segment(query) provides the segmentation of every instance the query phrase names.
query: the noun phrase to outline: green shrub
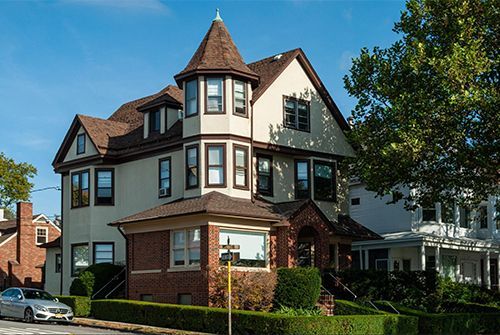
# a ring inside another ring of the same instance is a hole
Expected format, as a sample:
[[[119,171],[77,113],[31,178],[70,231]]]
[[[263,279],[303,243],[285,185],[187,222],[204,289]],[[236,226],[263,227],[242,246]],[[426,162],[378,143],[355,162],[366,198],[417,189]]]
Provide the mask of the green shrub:
[[[90,315],[90,300],[88,297],[80,296],[55,296],[60,302],[65,304],[72,308],[73,311],[75,316],[80,317],[86,317]]]
[[[274,334],[291,335],[318,335],[341,334],[417,334],[417,319],[412,317],[393,315],[367,315],[345,316],[307,316],[295,317],[271,313],[234,310],[233,315],[233,334],[258,335]],[[194,306],[185,306],[121,300],[93,300],[92,305],[92,313],[95,318],[103,320],[127,322],[162,327],[221,334],[227,333],[227,310],[223,309]]]
[[[70,287],[70,294],[74,296],[82,296],[91,297],[93,291],[95,280],[94,274],[90,272],[82,272],[78,277],[74,279]]]
[[[450,278],[441,278],[439,284],[443,301],[468,302],[468,303],[489,304],[500,306],[500,294],[498,291],[490,290],[486,288],[471,284],[453,282]]]
[[[309,309],[301,309],[303,308],[296,309],[288,307],[282,306],[276,310],[275,313],[280,314],[291,316],[321,316],[322,314],[322,310],[316,307]]]
[[[440,306],[440,311],[446,313],[500,313],[500,307],[492,305],[487,305],[475,303],[471,303],[456,301],[443,301]]]
[[[88,267],[80,273],[78,277],[74,279],[70,288],[70,294],[78,296],[87,296],[91,297],[99,291],[104,286],[108,283],[123,270],[123,266],[106,263],[101,263],[99,264],[95,264]]]
[[[345,300],[335,300],[335,304],[334,313],[336,315],[366,315],[385,314],[375,309],[360,305],[354,302],[349,301]]]
[[[298,267],[296,268],[279,268],[277,271],[277,282],[275,290],[274,303],[275,308],[278,308],[282,306],[294,308],[313,308],[318,300],[320,295],[321,281],[320,271],[316,268],[308,268]]]

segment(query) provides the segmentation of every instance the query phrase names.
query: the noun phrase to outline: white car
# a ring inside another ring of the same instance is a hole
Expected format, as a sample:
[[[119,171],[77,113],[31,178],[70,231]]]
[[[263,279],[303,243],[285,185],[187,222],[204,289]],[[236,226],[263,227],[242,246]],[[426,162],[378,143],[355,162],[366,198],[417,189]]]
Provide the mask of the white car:
[[[4,291],[0,295],[0,317],[17,318],[22,319],[29,324],[35,321],[66,322],[71,322],[74,316],[72,309],[68,306],[62,303],[45,291],[37,289],[12,287]]]

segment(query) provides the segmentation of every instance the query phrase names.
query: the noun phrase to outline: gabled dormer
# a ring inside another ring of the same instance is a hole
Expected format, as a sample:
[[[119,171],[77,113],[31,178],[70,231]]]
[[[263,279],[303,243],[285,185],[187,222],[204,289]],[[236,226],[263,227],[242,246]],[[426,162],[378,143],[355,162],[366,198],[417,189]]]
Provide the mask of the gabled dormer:
[[[164,134],[180,119],[180,112],[182,109],[182,105],[173,97],[167,93],[165,93],[147,103],[140,106],[137,110],[143,113],[144,122],[143,123],[143,138],[145,139],[155,135]]]

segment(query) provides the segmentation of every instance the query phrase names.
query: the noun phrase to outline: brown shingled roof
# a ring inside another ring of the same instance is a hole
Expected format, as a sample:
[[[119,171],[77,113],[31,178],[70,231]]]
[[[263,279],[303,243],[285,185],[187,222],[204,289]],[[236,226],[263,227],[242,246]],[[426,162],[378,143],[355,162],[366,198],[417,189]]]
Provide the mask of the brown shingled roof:
[[[59,237],[54,240],[43,244],[38,246],[38,247],[43,248],[60,248],[61,246],[61,237]]]
[[[110,138],[124,135],[128,133],[130,128],[130,125],[126,123],[103,119],[82,115],[76,115],[81,124],[96,147],[97,151],[102,155],[105,155],[110,147]]]
[[[214,20],[202,41],[186,67],[174,77],[180,86],[180,80],[191,74],[209,71],[228,72],[234,72],[251,78],[258,81],[258,75],[248,67],[243,60],[226,27],[222,21]]]

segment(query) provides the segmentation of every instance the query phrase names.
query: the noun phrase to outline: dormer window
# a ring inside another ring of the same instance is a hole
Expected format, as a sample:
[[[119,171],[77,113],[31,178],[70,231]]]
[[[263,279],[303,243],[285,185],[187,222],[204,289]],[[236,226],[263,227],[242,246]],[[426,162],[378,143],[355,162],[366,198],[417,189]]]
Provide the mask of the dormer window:
[[[247,112],[246,99],[247,95],[246,90],[246,85],[243,81],[235,80],[234,83],[234,114],[240,116],[247,116]]]
[[[79,134],[77,137],[77,155],[84,154],[85,152],[85,145],[86,139],[85,134]]]
[[[206,113],[224,113],[223,104],[223,78],[217,77],[208,77],[206,81],[206,88],[207,100]]]
[[[185,87],[186,87],[185,98],[185,104],[186,102],[185,111],[185,116],[188,117],[193,116],[198,114],[198,81],[196,80],[193,80],[186,82]]]
[[[161,115],[160,110],[157,110],[149,112],[149,133],[159,133],[160,131],[160,121]]]

